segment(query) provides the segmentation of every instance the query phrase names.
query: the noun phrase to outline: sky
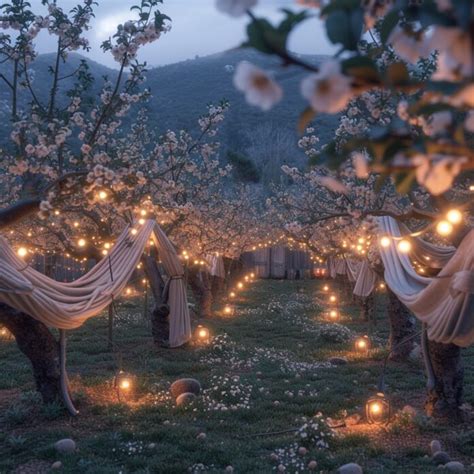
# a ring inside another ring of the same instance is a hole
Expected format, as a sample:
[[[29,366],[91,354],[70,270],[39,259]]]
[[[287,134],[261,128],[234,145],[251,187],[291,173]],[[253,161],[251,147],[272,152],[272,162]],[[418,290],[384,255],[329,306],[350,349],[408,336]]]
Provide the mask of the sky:
[[[172,30],[156,42],[143,48],[138,59],[145,60],[151,66],[156,66],[174,63],[199,56],[203,56],[220,52],[240,45],[245,38],[246,17],[233,18],[217,11],[215,7],[215,0],[165,0],[160,10],[172,18]],[[110,54],[104,54],[100,49],[100,43],[114,33],[117,24],[122,23],[131,17],[130,8],[138,0],[98,0],[99,6],[95,8],[96,17],[91,24],[92,28],[87,35],[92,47],[91,52],[86,54],[89,58],[109,67],[117,67]],[[332,54],[334,49],[327,40],[322,23],[316,18],[307,21],[296,30],[290,39],[290,50],[303,54]],[[298,9],[294,0],[260,0],[259,6],[254,12],[276,22],[281,15],[278,11],[282,7]],[[44,32],[37,37],[36,45],[40,53],[54,52],[54,40]],[[58,5],[67,11],[75,6],[78,0],[57,0]],[[44,14],[44,8],[41,4],[41,0],[30,0],[33,10],[40,14]]]

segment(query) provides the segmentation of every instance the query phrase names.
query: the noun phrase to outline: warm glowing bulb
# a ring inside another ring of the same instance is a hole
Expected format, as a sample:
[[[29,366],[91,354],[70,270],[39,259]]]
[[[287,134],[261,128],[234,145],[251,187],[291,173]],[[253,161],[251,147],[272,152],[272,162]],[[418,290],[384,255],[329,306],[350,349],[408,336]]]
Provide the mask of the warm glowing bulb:
[[[380,283],[379,287],[382,289],[385,289],[386,286],[385,283],[381,282],[383,283]]]
[[[136,235],[138,231],[136,230],[138,229],[132,228],[131,230],[131,234],[134,235]]]
[[[446,236],[452,233],[453,229],[453,225],[449,222],[445,220],[443,220],[438,223],[436,227],[436,231],[442,236]]]
[[[227,305],[226,307],[225,305],[224,312],[226,314],[230,314],[232,313],[232,309],[231,307]]]
[[[337,299],[335,295],[331,295],[330,298],[330,302],[336,302]]]
[[[232,292],[229,293],[229,297],[231,298],[235,298],[236,294],[236,293],[232,291]]]
[[[391,239],[389,237],[385,236],[380,239],[380,245],[385,248],[389,247],[391,242]]]
[[[25,247],[20,247],[17,251],[18,256],[21,257],[25,257],[27,255],[28,251]]]
[[[331,310],[329,315],[331,315],[329,316],[333,319],[336,319],[338,316],[338,312],[335,310]]]
[[[244,286],[242,282],[238,282],[237,285],[237,286],[239,289],[243,289]]]
[[[107,199],[108,195],[107,196],[107,192],[103,191],[100,191],[98,194],[99,199],[103,200]]]
[[[375,402],[371,404],[370,409],[373,414],[379,414],[382,410],[381,404],[379,402]]]
[[[104,243],[104,248],[106,249],[110,249],[111,245],[110,243]]]
[[[325,292],[329,291],[329,286],[327,285],[326,284],[323,288],[323,289]]]
[[[203,339],[207,337],[208,335],[208,331],[204,328],[203,328],[199,330],[198,334],[201,339]]]
[[[131,385],[131,384],[130,380],[126,379],[122,379],[120,382],[120,387],[122,390],[126,390],[130,389]]]
[[[367,347],[367,343],[364,339],[360,339],[357,343],[358,348],[361,349],[365,349]]]
[[[144,217],[147,215],[147,211],[142,209],[141,211],[140,209],[140,214],[143,218]]]
[[[252,279],[255,278],[255,273],[252,272],[251,274],[250,272],[250,276]]]
[[[138,222],[140,225],[144,225],[145,223],[145,219],[141,218],[138,220]]]
[[[398,248],[400,252],[405,253],[406,253],[410,252],[412,247],[411,242],[405,239],[402,239],[398,244]]]
[[[361,238],[358,239],[358,243],[361,244],[363,244],[365,241],[365,239],[361,237]]]
[[[73,222],[75,223],[73,224],[75,228],[79,227],[79,222],[75,221],[77,222]]]
[[[449,210],[446,216],[448,221],[453,224],[458,224],[462,221],[463,217],[462,213],[457,209],[453,209]]]
[[[78,240],[78,246],[80,247],[84,247],[86,244],[86,240],[83,238],[82,238]]]
[[[132,293],[132,289],[130,288],[126,288],[126,294],[129,295]]]

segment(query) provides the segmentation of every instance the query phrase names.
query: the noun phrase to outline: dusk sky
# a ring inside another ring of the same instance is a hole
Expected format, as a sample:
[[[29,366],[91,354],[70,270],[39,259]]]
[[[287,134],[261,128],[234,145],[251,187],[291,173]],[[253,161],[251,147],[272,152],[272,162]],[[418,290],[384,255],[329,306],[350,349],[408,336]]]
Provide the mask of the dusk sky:
[[[172,30],[157,42],[142,49],[140,59],[145,60],[152,66],[174,63],[190,58],[216,53],[238,46],[245,38],[245,28],[247,21],[245,17],[236,19],[220,13],[215,9],[215,0],[165,0],[160,10],[172,18]],[[131,17],[130,8],[137,0],[97,0],[99,5],[96,9],[96,17],[92,23],[92,30],[87,34],[92,47],[89,58],[111,67],[116,66],[110,55],[104,55],[99,48],[100,44],[114,32],[117,24],[122,23]],[[327,54],[334,51],[327,40],[321,22],[315,18],[308,21],[296,31],[291,38],[290,47],[294,52],[312,54]],[[260,6],[255,12],[276,21],[280,16],[279,9],[283,7],[298,9],[293,0],[260,0]],[[37,39],[37,45],[40,52],[52,52],[54,48],[52,38],[43,32]],[[68,10],[77,4],[77,0],[58,0],[58,5]],[[36,12],[45,12],[40,0],[29,0]]]

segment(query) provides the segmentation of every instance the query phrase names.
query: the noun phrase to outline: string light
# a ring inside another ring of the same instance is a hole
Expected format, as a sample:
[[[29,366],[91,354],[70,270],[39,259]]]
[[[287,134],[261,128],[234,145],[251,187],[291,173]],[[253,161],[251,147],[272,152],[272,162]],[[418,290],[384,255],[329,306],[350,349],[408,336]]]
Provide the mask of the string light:
[[[18,256],[22,258],[26,256],[28,252],[27,248],[23,247],[19,247],[17,251]]]
[[[452,224],[459,224],[463,220],[463,216],[461,212],[457,209],[450,209],[446,215],[447,220]]]
[[[385,248],[389,247],[391,243],[391,239],[389,237],[385,236],[380,239],[380,245]]]
[[[107,192],[103,190],[101,190],[100,192],[99,190],[98,196],[100,200],[106,200],[108,196]]]
[[[329,312],[329,316],[331,320],[335,320],[338,319],[339,315],[338,311],[333,309]]]
[[[406,239],[402,239],[398,244],[397,246],[399,251],[406,254],[410,252],[412,248],[412,245],[410,241]]]
[[[237,288],[239,289],[243,289],[244,286],[242,282],[238,282],[237,284]]]
[[[335,303],[337,301],[337,297],[335,295],[331,295],[329,299],[329,300],[331,303]]]
[[[233,291],[232,290],[229,294],[230,299],[231,298],[235,298],[236,297],[236,293]]]
[[[328,292],[329,290],[329,286],[328,285],[324,285],[323,290],[323,291]]]
[[[436,226],[436,230],[438,234],[442,236],[446,236],[451,234],[453,230],[453,226],[450,222],[446,220],[441,220]]]
[[[86,240],[84,238],[80,238],[78,241],[78,246],[81,247],[85,247],[86,245]]]

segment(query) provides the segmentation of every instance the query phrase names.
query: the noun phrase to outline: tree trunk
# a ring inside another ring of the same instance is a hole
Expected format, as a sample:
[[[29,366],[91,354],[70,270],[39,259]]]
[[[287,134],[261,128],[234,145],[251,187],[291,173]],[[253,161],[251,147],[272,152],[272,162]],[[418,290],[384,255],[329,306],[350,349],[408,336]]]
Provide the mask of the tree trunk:
[[[360,297],[358,298],[360,309],[360,316],[362,320],[368,322],[372,325],[376,326],[375,313],[375,297],[373,291],[369,296],[365,297]]]
[[[19,348],[31,362],[36,386],[45,403],[50,403],[56,401],[61,400],[60,387],[59,344],[45,325],[26,314],[16,310],[0,302],[0,322],[14,335],[17,344]]]
[[[109,350],[113,350],[114,339],[114,315],[113,304],[108,305],[108,346]]]
[[[402,304],[395,294],[387,287],[388,301],[388,305],[387,310],[389,318],[390,327],[389,346],[391,352],[390,356],[390,360],[401,361],[407,360],[414,346],[414,337],[407,342],[401,343],[407,338],[415,335],[415,320],[408,309]]]
[[[165,287],[165,283],[161,275],[157,261],[154,256],[144,256],[143,259],[145,272],[154,298],[154,308],[151,314],[151,328],[154,344],[162,347],[167,346],[169,339],[169,307],[163,299],[163,292]]]
[[[427,399],[425,403],[425,410],[429,416],[459,420],[463,419],[460,407],[462,403],[463,393],[464,370],[461,355],[461,348],[453,344],[445,344],[428,341],[428,353],[430,357],[435,379],[434,387],[429,389]]]
[[[211,285],[209,275],[205,272],[194,271],[190,271],[189,276],[189,280],[190,287],[193,292],[195,298],[199,305],[200,318],[206,318],[212,316],[212,303],[213,299],[212,296]]]

